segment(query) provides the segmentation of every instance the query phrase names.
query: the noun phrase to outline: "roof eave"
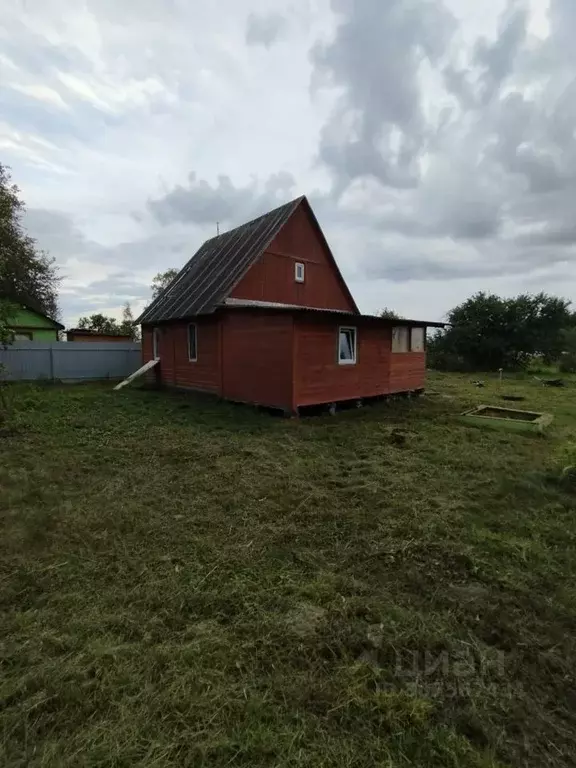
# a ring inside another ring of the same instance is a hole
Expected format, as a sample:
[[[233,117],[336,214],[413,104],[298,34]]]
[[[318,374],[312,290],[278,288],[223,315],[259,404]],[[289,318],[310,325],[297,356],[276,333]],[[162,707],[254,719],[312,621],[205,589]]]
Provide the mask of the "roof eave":
[[[357,320],[371,321],[384,326],[400,326],[405,325],[423,327],[445,328],[449,323],[433,321],[403,318],[389,318],[345,310],[269,302],[244,300],[229,300],[217,307],[218,310],[249,311],[260,311],[294,313],[309,313],[321,316],[327,316],[332,315],[340,317],[344,316],[352,321]]]

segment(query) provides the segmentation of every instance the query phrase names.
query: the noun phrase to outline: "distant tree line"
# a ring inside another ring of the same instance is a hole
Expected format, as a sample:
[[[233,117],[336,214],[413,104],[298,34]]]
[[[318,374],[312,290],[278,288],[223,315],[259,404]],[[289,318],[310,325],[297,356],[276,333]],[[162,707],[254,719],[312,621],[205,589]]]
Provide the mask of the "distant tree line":
[[[135,324],[130,304],[126,303],[123,310],[122,322],[118,322],[115,318],[98,313],[85,317],[79,319],[77,327],[81,329],[92,330],[103,334],[118,335],[130,335],[133,340],[140,340],[140,328]],[[151,290],[153,300],[172,282],[179,272],[179,270],[174,268],[170,268],[163,272],[156,274],[152,281]]]
[[[85,317],[81,317],[78,322],[77,327],[81,329],[89,330],[108,335],[125,335],[129,336],[134,340],[139,340],[140,336],[139,328],[135,323],[131,307],[128,301],[124,306],[122,316],[122,321],[118,322],[115,318],[98,313]]]
[[[545,364],[558,363],[563,371],[576,371],[576,313],[570,312],[570,302],[544,293],[534,295],[522,294],[514,298],[502,298],[492,294],[479,292],[450,311],[447,316],[448,326],[428,339],[428,365],[439,370],[474,371],[518,370],[524,368],[538,355]]]

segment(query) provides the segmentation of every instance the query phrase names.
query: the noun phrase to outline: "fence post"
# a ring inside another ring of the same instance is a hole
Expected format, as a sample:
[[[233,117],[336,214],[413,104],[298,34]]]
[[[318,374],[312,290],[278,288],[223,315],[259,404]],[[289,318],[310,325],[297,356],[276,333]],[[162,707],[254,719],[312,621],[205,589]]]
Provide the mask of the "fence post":
[[[54,380],[54,352],[52,343],[50,343],[49,356],[50,374],[50,378],[53,383]]]

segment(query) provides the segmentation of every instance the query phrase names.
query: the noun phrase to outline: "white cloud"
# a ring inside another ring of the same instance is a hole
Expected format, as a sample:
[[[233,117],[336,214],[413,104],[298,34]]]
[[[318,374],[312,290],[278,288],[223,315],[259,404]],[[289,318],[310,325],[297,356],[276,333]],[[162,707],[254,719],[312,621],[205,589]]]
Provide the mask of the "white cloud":
[[[17,84],[13,84],[12,88],[22,93],[40,101],[43,101],[65,110],[70,108],[59,93],[53,89],[40,84],[33,85]]]
[[[112,79],[85,79],[64,73],[58,73],[58,79],[68,90],[81,99],[88,102],[97,109],[109,113],[122,114],[130,109],[146,107],[159,95],[165,96],[170,101],[173,97],[166,90],[157,78],[149,77],[141,80],[129,79],[120,83],[114,83]]]

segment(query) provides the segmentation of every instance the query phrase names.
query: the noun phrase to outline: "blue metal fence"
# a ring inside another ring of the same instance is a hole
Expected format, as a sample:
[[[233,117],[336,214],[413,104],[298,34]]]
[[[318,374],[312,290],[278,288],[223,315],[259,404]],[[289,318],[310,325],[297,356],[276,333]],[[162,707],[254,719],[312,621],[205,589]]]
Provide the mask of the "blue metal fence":
[[[141,347],[140,343],[124,342],[57,342],[17,341],[5,348],[0,347],[0,380],[32,380],[75,381],[95,379],[119,379],[124,378],[141,366]]]

